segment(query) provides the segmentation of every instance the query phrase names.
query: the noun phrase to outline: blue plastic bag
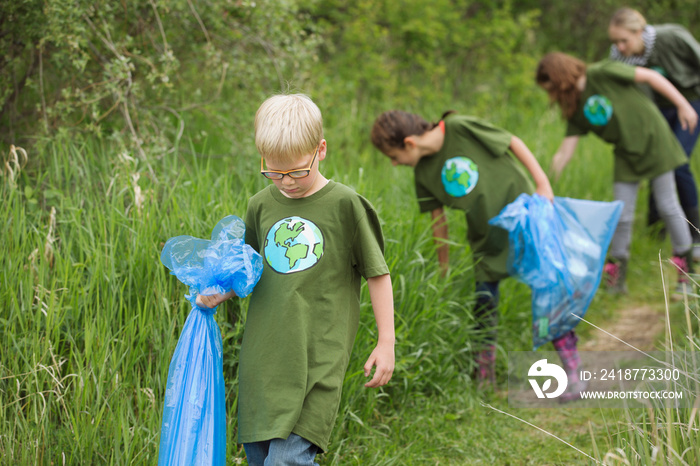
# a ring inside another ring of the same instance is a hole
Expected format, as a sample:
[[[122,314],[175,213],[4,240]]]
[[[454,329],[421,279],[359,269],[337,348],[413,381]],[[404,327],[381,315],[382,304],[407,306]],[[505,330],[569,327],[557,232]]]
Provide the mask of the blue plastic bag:
[[[526,284],[532,289],[533,345],[535,349],[549,341],[559,338],[574,328],[584,315],[600,284],[607,250],[617,225],[624,204],[620,201],[604,202],[555,197],[553,203],[541,196],[522,194],[488,222],[492,225],[499,226],[509,232],[509,246],[508,269],[510,274]]]
[[[245,298],[252,290],[262,274],[262,257],[244,242],[245,223],[237,216],[227,216],[216,225],[209,241],[188,236],[180,236],[168,239],[161,254],[161,261],[180,281],[189,286],[190,294],[186,296],[193,306],[183,328],[170,364],[163,411],[158,464],[162,466],[181,465],[225,465],[226,445],[226,415],[223,370],[222,341],[220,330],[214,318],[215,309],[200,308],[196,304],[197,294],[209,295],[234,290],[237,296]]]

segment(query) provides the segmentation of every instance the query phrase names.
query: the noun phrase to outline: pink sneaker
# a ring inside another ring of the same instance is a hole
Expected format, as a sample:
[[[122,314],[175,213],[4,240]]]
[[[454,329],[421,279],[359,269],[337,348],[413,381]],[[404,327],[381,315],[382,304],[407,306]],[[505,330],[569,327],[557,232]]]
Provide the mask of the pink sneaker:
[[[495,361],[496,355],[495,346],[489,346],[488,348],[479,352],[476,357],[477,367],[476,372],[477,388],[480,390],[491,390],[495,389],[496,382],[495,375]]]

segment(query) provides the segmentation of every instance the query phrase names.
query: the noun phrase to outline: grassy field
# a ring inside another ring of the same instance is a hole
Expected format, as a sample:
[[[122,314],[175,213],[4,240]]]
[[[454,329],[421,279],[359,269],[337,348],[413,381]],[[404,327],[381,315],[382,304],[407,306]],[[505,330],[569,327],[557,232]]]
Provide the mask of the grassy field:
[[[207,238],[218,220],[229,214],[244,215],[248,198],[268,183],[257,172],[258,159],[251,141],[252,125],[238,137],[197,119],[172,154],[148,162],[112,149],[107,139],[78,143],[59,139],[47,141],[28,152],[28,165],[2,177],[0,220],[0,304],[0,456],[6,464],[156,464],[167,368],[189,308],[183,296],[186,290],[160,263],[159,253],[167,238],[183,234]],[[476,392],[470,378],[474,323],[471,311],[473,279],[463,216],[451,211],[452,267],[446,280],[439,277],[427,216],[417,213],[410,168],[394,168],[368,144],[368,129],[376,111],[351,102],[329,108],[320,105],[326,115],[329,156],[321,167],[326,176],[355,188],[375,205],[381,217],[387,242],[386,256],[394,282],[397,337],[395,376],[389,386],[378,391],[365,389],[361,368],[375,339],[374,322],[365,289],[362,321],[345,384],[343,400],[329,453],[318,458],[321,464],[596,464],[647,464],[653,454],[657,464],[675,464],[679,459],[698,465],[698,411],[650,413],[644,410],[511,410],[503,391],[485,395]],[[670,246],[645,234],[641,210],[634,241],[629,298],[613,298],[599,293],[586,317],[603,328],[615,319],[617,309],[645,303],[664,311],[658,257],[669,257]],[[574,160],[554,186],[556,195],[611,201],[611,148],[590,137],[584,140]],[[223,335],[227,406],[228,464],[245,464],[242,447],[236,444],[237,357],[247,300],[222,304],[216,316]],[[541,104],[513,116],[504,108],[482,116],[520,136],[547,167],[564,131],[558,115],[545,107],[543,94]],[[503,389],[507,351],[531,349],[529,291],[512,279],[503,285],[498,361]],[[697,313],[692,298],[688,314],[681,303],[670,307],[678,344],[697,346]],[[581,341],[593,337],[593,328],[580,324]],[[440,114],[436,103],[425,107],[426,117]],[[10,147],[0,147],[3,158],[9,159]],[[561,438],[561,442],[524,421]],[[608,452],[629,460],[617,462]],[[640,192],[640,210],[647,192]]]

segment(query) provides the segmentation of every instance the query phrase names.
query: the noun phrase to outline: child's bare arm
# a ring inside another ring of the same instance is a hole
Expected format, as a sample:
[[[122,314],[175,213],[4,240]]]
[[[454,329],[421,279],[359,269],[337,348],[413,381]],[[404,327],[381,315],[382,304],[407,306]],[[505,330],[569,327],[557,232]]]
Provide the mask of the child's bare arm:
[[[196,299],[196,304],[200,307],[212,309],[216,307],[223,302],[235,296],[236,296],[235,292],[232,290],[224,294],[207,295],[198,295]]]
[[[548,178],[535,157],[523,141],[516,136],[512,136],[510,146],[511,150],[519,161],[523,164],[530,173],[536,185],[536,192],[551,201],[555,198]]]
[[[366,383],[364,387],[374,388],[386,385],[392,377],[395,363],[394,347],[395,341],[394,318],[393,293],[390,275],[386,274],[380,276],[368,278],[367,282],[376,322],[378,335],[378,342],[364,366],[364,373],[366,377],[370,376],[372,368],[375,367],[374,375],[370,381]]]
[[[555,179],[558,179],[562,171],[572,158],[580,136],[567,136],[562,142],[554,156],[551,165],[551,171],[553,172]]]
[[[445,215],[444,208],[440,207],[431,211],[431,217],[433,222],[432,226],[433,230],[433,237],[436,244],[438,260],[442,275],[446,275],[449,265],[449,245],[447,242],[449,236],[447,220]]]
[[[698,115],[687,100],[674,86],[671,82],[659,73],[657,71],[642,67],[635,67],[635,82],[648,84],[657,92],[665,97],[673,103],[678,108],[678,116],[682,129],[694,132],[698,122]]]

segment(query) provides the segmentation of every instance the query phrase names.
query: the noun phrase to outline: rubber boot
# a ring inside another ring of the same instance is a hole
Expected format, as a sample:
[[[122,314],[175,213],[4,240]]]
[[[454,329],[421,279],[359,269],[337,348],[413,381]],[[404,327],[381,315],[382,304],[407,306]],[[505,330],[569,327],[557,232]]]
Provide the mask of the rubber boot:
[[[477,389],[484,390],[495,389],[495,369],[496,349],[495,345],[489,345],[487,348],[479,352],[476,357],[477,368],[476,371]]]
[[[617,259],[611,258],[605,263],[603,271],[604,277],[604,282],[608,293],[614,295],[623,295],[628,293],[626,282],[627,268],[627,259]]]
[[[581,363],[577,347],[578,338],[573,330],[560,338],[552,341],[553,344],[560,358],[568,379],[568,384],[566,389],[558,398],[561,403],[565,403],[577,400],[581,398],[581,393],[587,389],[588,382],[580,379]]]

